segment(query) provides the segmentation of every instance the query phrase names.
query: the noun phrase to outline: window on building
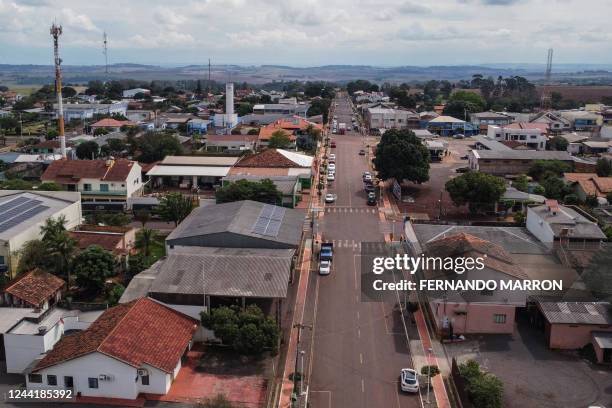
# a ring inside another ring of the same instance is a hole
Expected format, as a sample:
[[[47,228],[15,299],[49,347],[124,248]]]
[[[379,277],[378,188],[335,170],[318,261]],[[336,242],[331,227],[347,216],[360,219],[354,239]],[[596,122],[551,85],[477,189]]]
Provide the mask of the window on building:
[[[4,256],[0,256],[0,265],[4,265],[5,263],[5,258]]]
[[[43,381],[42,375],[40,374],[28,374],[28,381],[31,383],[42,383]]]
[[[141,381],[142,385],[149,385],[149,375],[143,375],[145,376],[141,376]]]
[[[100,191],[104,192],[108,192],[109,191],[109,187],[108,184],[100,184]]]
[[[88,380],[88,382],[89,388],[94,389],[100,388],[98,386],[98,378],[89,377]]]
[[[72,376],[64,376],[64,386],[67,388],[73,388],[74,385],[73,378]]]
[[[83,185],[83,190],[86,191],[91,191],[92,188],[91,184],[87,184],[87,183]]]
[[[57,384],[57,376],[55,375],[47,375],[47,384],[52,386],[56,386]]]
[[[494,314],[494,323],[499,324],[505,324],[506,322],[506,314]]]

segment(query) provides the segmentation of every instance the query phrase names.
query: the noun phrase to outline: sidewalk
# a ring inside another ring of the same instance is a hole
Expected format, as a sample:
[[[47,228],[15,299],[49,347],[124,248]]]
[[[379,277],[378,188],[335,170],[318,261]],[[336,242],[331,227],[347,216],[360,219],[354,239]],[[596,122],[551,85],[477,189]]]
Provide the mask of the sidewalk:
[[[419,339],[410,339],[410,350],[415,370],[419,373],[423,366],[430,365],[437,365],[443,374],[432,377],[431,382],[435,398],[437,408],[451,408],[444,382],[442,377],[450,371],[444,358],[438,360],[437,356],[445,354],[438,342],[431,339],[426,325],[422,310],[419,308],[414,314],[419,335]],[[386,220],[385,214],[393,214],[392,201],[388,195],[388,190],[384,189],[383,204],[385,209],[379,213],[382,221]],[[391,242],[389,234],[385,234],[385,242]],[[433,344],[438,343],[438,345]]]

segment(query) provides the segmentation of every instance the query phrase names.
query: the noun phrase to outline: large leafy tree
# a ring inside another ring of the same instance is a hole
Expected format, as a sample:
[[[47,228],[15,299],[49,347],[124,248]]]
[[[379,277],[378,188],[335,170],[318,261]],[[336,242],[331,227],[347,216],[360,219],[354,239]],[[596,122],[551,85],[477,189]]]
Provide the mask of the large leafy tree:
[[[178,139],[173,135],[169,133],[163,133],[147,132],[139,138],[135,139],[136,148],[140,153],[137,160],[146,163],[150,163],[161,160],[168,155],[179,155],[182,151],[182,147]]]
[[[379,178],[385,180],[394,178],[399,182],[406,180],[418,183],[429,181],[430,156],[429,151],[415,135],[412,131],[406,130],[390,129],[384,133],[376,149],[376,155],[374,162]]]
[[[77,284],[82,288],[90,292],[98,293],[103,289],[106,279],[114,275],[116,260],[113,254],[96,245],[93,245],[82,251],[73,259],[73,267]]]
[[[289,145],[291,141],[289,136],[286,131],[280,129],[274,132],[273,132],[269,140],[268,146],[271,148],[285,148]]]
[[[446,182],[445,188],[449,193],[454,205],[459,206],[468,204],[470,212],[474,213],[492,208],[495,202],[499,201],[506,189],[505,183],[502,178],[478,172],[468,172]]]
[[[227,185],[217,190],[216,195],[216,199],[218,203],[230,202],[244,200],[250,200],[273,204],[280,204],[282,198],[282,194],[270,179],[266,179],[259,181],[251,181],[243,179]]]
[[[276,350],[278,344],[279,334],[279,330],[278,326],[273,318],[265,315],[259,307],[255,305],[249,305],[244,309],[240,309],[236,307],[227,307],[223,306],[201,314],[202,325],[207,328],[213,330],[216,336],[226,345],[231,345],[234,350],[242,354],[249,355],[259,354],[266,349]]]
[[[548,141],[547,146],[546,146],[548,150],[565,151],[567,151],[568,145],[569,147],[569,142],[564,138],[560,136],[557,135]]]
[[[79,159],[84,160],[94,159],[98,157],[100,153],[100,149],[98,144],[94,140],[90,141],[86,141],[79,144],[76,149],[76,154]]]
[[[536,160],[529,170],[528,174],[532,177],[537,180],[542,180],[548,177],[551,173],[557,176],[562,176],[563,173],[572,171],[572,166],[568,163],[562,161],[554,160]]]
[[[169,222],[174,222],[175,226],[176,226],[186,218],[190,214],[194,207],[193,200],[189,197],[185,196],[180,193],[168,193],[161,198],[157,211],[163,220]]]

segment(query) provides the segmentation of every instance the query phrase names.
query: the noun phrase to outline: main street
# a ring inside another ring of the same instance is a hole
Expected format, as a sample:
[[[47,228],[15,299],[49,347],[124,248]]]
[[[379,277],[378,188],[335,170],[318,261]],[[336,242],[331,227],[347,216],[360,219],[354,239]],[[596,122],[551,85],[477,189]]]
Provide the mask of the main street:
[[[350,130],[346,135],[332,135],[338,146],[330,151],[336,155],[336,180],[328,184],[327,191],[338,195],[335,203],[326,205],[324,216],[318,221],[318,231],[325,241],[334,242],[334,255],[332,271],[329,276],[319,276],[314,265],[309,285],[304,323],[313,327],[303,329],[303,340],[300,349],[305,351],[305,370],[310,392],[309,397],[310,405],[315,408],[344,407],[421,407],[421,396],[402,393],[399,387],[400,368],[412,366],[406,333],[400,314],[393,304],[360,302],[359,262],[361,242],[384,242],[384,232],[392,232],[387,222],[381,220],[378,206],[367,206],[362,175],[368,168],[369,156],[359,156],[359,149],[365,149],[364,137]],[[346,123],[350,128],[352,111],[347,97],[342,97],[335,100],[338,104],[334,111],[339,123]],[[409,330],[408,336],[417,336]]]

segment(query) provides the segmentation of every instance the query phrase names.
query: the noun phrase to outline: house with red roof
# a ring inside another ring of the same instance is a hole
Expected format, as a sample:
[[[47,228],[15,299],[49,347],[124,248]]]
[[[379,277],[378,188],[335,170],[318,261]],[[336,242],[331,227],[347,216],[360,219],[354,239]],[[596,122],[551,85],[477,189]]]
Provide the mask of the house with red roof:
[[[4,306],[30,308],[44,310],[48,309],[61,299],[62,293],[66,286],[65,280],[42,270],[36,269],[21,275],[7,285],[0,293],[0,306]]]
[[[141,298],[108,309],[84,330],[64,335],[51,350],[32,363],[26,371],[26,385],[29,390],[42,389],[71,389],[76,396],[112,398],[134,400],[142,393],[163,395],[168,392],[181,367],[181,359],[191,347],[197,324],[196,320],[148,298]]]
[[[92,134],[97,129],[105,128],[110,132],[115,132],[120,131],[122,126],[136,126],[136,123],[129,121],[119,120],[112,118],[104,118],[90,125],[91,130]]]
[[[122,159],[115,160],[57,160],[50,164],[41,177],[42,182],[52,182],[61,185],[64,190],[80,192],[84,201],[125,201],[129,197],[141,195],[143,185],[141,168],[138,162]]]

